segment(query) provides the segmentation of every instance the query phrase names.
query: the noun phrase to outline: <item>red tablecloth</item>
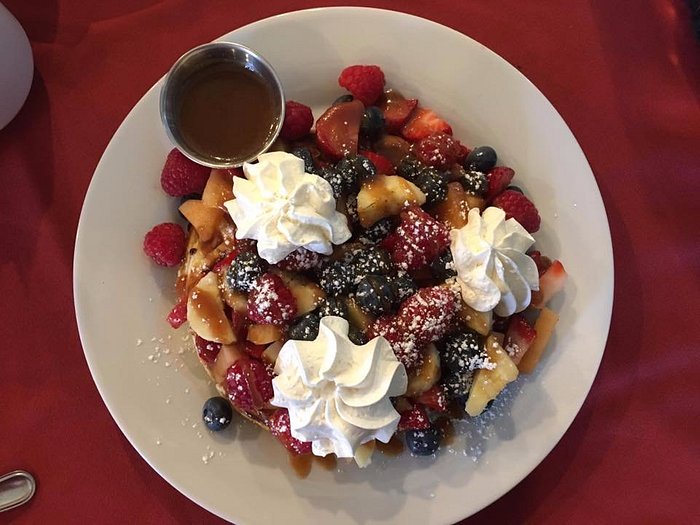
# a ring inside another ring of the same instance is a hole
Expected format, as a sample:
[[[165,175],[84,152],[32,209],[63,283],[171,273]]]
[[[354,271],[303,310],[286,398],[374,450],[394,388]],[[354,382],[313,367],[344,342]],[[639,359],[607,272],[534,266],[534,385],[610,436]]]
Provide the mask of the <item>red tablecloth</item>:
[[[692,37],[686,2],[666,0],[627,2],[609,0],[569,1],[472,0],[468,1],[373,1],[372,6],[400,9],[443,23],[476,38],[521,69],[550,99],[573,130],[594,169],[607,208],[615,252],[616,289],[612,328],[601,370],[582,411],[555,450],[516,488],[467,523],[698,523],[697,491],[700,486],[700,405],[698,401],[700,276],[700,43]],[[0,133],[0,217],[2,234],[0,324],[0,473],[22,467],[35,473],[40,487],[31,504],[0,516],[0,522],[29,523],[95,522],[100,523],[219,523],[218,519],[196,506],[161,479],[135,452],[111,419],[94,386],[83,357],[73,312],[71,265],[76,226],[83,198],[100,155],[127,112],[183,51],[257,19],[319,4],[300,0],[234,2],[223,0],[4,0],[26,29],[34,50],[36,73],[29,99],[18,117]]]

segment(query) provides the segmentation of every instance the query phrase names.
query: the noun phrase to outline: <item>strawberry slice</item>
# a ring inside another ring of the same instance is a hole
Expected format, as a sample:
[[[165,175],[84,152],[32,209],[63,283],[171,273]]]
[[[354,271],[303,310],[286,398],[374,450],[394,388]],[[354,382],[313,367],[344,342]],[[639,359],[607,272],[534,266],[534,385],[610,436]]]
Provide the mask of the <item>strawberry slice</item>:
[[[486,197],[486,201],[490,201],[504,191],[508,186],[512,180],[515,174],[514,170],[508,167],[500,166],[496,166],[487,173],[487,178],[489,183]]]
[[[567,278],[567,274],[561,262],[556,259],[540,277],[539,284],[539,291],[533,292],[531,306],[541,309],[547,304],[552,297],[564,288]]]
[[[408,120],[418,103],[418,99],[404,99],[392,93],[388,93],[384,101],[378,106],[384,115],[386,130],[390,133],[399,133],[401,129]]]
[[[291,428],[289,415],[287,409],[279,409],[273,413],[267,422],[270,431],[285,447],[288,451],[295,455],[310,454],[312,450],[311,442],[303,442],[295,438],[291,434]]]
[[[538,334],[522,314],[515,314],[511,319],[504,340],[504,348],[510,357],[514,364],[518,364]]]
[[[447,122],[436,114],[433,110],[426,108],[418,108],[413,114],[403,127],[401,131],[402,136],[408,141],[415,142],[437,133],[445,133],[452,136],[452,128]]]
[[[206,340],[197,335],[195,336],[195,347],[200,358],[206,363],[211,364],[215,362],[221,349],[222,344]]]
[[[228,396],[234,406],[246,413],[255,413],[260,410],[268,407],[268,402],[273,396],[272,378],[266,366],[262,362],[241,355],[227,370],[225,381],[225,385]]]
[[[321,151],[335,160],[339,160],[345,155],[357,153],[357,148],[360,124],[364,111],[364,104],[357,99],[332,106],[321,115],[316,123],[316,143]]]
[[[423,406],[419,405],[415,405],[410,409],[402,413],[398,425],[398,431],[409,430],[421,430],[431,427],[430,420]]]
[[[362,150],[358,153],[371,161],[374,165],[378,174],[393,175],[395,172],[394,167],[391,161],[387,158],[377,153],[370,151],[366,150]]]
[[[186,296],[182,297],[170,312],[166,318],[167,322],[175,329],[179,328],[187,319],[187,305]]]
[[[436,412],[446,412],[448,407],[445,391],[441,385],[435,385],[420,395],[414,400],[418,403]]]

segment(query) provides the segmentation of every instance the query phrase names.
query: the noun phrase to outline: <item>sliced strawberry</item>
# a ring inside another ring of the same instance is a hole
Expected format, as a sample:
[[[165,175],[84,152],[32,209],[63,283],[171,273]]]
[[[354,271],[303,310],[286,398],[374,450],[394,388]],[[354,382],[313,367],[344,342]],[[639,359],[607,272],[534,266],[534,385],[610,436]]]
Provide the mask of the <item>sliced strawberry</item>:
[[[297,310],[296,301],[293,295],[282,279],[277,274],[267,273],[259,277],[248,297],[248,316],[251,321],[257,324],[285,325],[295,317]]]
[[[559,292],[564,288],[567,278],[567,274],[561,262],[556,259],[547,270],[540,276],[538,292],[533,292],[531,306],[538,308],[543,308],[555,294]]]
[[[394,93],[388,93],[384,100],[379,106],[384,115],[386,130],[390,133],[399,133],[404,125],[408,120],[418,103],[418,99],[406,99],[399,97]]]
[[[186,295],[176,303],[166,318],[167,322],[175,329],[179,328],[187,319],[187,306]]]
[[[393,175],[395,172],[394,167],[391,161],[387,158],[377,153],[370,151],[366,150],[362,150],[358,153],[371,161],[374,165],[378,174]]]
[[[504,191],[511,182],[515,174],[514,170],[510,168],[502,166],[496,166],[489,171],[486,175],[489,183],[486,197],[487,201],[490,201]]]
[[[260,360],[262,359],[262,355],[267,346],[262,345],[258,345],[253,343],[247,340],[244,347],[245,352],[255,359]]]
[[[267,368],[262,362],[246,357],[241,357],[228,368],[225,381],[226,390],[229,398],[235,407],[247,413],[254,413],[268,406],[269,400],[273,397],[272,378]]]
[[[418,403],[436,412],[446,412],[448,407],[447,398],[443,386],[435,384],[433,387],[419,395],[415,400]]]
[[[522,314],[514,314],[511,318],[505,337],[503,346],[513,362],[517,365],[536,337],[537,334],[535,330],[529,323]]]
[[[334,160],[338,160],[347,154],[356,154],[358,141],[360,124],[364,111],[364,104],[357,99],[332,106],[316,121],[316,142],[320,150]]]
[[[250,324],[250,321],[247,316],[246,312],[234,309],[232,309],[230,316],[231,322],[231,326],[233,331],[236,336],[237,340],[244,340],[248,328]]]
[[[423,406],[417,404],[407,411],[401,413],[401,417],[398,426],[398,431],[409,430],[422,430],[430,427],[430,420]]]
[[[287,409],[279,409],[273,413],[267,422],[270,431],[285,447],[288,451],[296,455],[309,454],[312,452],[311,442],[303,442],[295,438],[291,434],[291,428],[289,415]]]
[[[413,112],[411,117],[402,128],[401,133],[404,138],[412,142],[418,141],[429,136],[441,132],[452,136],[452,128],[447,122],[436,114],[433,110],[426,108],[419,108]]]
[[[216,342],[208,341],[197,335],[195,337],[195,346],[198,354],[201,359],[208,364],[214,363],[221,349],[221,344]]]
[[[239,252],[235,247],[232,251],[217,261],[212,268],[212,271],[217,272],[217,273],[224,270],[228,267],[238,254]]]

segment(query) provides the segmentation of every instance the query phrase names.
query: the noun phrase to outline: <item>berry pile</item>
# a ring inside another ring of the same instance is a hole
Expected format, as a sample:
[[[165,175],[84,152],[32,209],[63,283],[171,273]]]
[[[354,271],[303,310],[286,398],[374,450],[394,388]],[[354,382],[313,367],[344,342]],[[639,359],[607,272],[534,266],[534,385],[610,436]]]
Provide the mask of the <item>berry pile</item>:
[[[359,346],[378,336],[385,338],[409,375],[406,394],[392,400],[401,417],[397,427],[414,455],[434,455],[443,440],[444,422],[455,416],[451,408],[477,416],[521,370],[530,372],[541,356],[557,317],[545,305],[563,287],[567,276],[562,265],[535,251],[528,253],[537,266],[540,282],[527,312],[501,319],[492,312],[478,312],[463,303],[451,247],[450,229],[465,227],[470,209],[497,206],[531,233],[538,231],[542,219],[524,190],[512,184],[516,171],[501,164],[493,146],[468,147],[453,135],[452,125],[438,112],[387,87],[384,72],[377,65],[353,65],[341,71],[337,84],[348,92],[337,97],[315,121],[311,108],[298,101],[287,101],[280,136],[286,150],[303,160],[305,172],[322,177],[331,188],[339,212],[344,214],[353,237],[327,255],[299,248],[274,265],[260,258],[255,241],[235,239],[236,229],[223,204],[233,198],[233,177],[243,177],[242,169],[212,170],[194,163],[177,150],[169,152],[160,177],[162,189],[176,200],[189,229],[170,222],[156,226],[144,236],[143,250],[158,266],[181,266],[177,284],[178,300],[166,319],[174,329],[189,321],[198,357],[224,395],[207,400],[203,408],[203,423],[214,432],[229,426],[233,408],[267,428],[291,454],[311,454],[311,444],[291,437],[289,411],[272,406],[274,363],[286,340],[312,341],[317,338],[322,317],[337,316],[349,321],[348,339]]]

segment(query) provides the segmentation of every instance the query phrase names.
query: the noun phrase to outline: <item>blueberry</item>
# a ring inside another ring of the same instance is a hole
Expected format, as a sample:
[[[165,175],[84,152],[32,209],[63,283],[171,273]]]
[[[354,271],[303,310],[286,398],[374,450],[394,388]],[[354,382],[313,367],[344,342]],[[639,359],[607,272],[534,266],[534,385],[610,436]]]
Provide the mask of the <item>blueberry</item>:
[[[401,276],[395,278],[392,282],[395,291],[395,295],[398,303],[402,302],[409,297],[413,295],[417,292],[417,286],[415,282],[412,278],[407,275]]]
[[[368,275],[361,279],[356,290],[355,299],[358,305],[361,309],[374,315],[380,315],[389,311],[395,302],[396,298],[396,293],[389,278],[379,275]]]
[[[426,205],[444,200],[447,196],[447,181],[437,170],[430,168],[424,168],[417,176],[413,182],[426,196]]]
[[[355,98],[350,94],[340,95],[337,99],[336,98],[332,104],[332,106],[334,106],[343,103],[352,101]]]
[[[366,108],[360,123],[360,133],[372,140],[376,139],[385,131],[385,121],[383,113],[377,106],[371,106]]]
[[[211,431],[219,431],[225,429],[231,422],[233,414],[232,408],[229,401],[221,397],[213,397],[204,402],[202,417],[205,424]]]
[[[406,443],[410,451],[414,454],[420,456],[428,456],[434,454],[438,450],[440,442],[440,434],[439,430],[432,426],[426,429],[420,430],[408,429],[405,433]]]
[[[320,269],[319,284],[329,297],[346,294],[352,291],[354,284],[355,275],[353,265],[340,261],[334,261],[326,264]]]
[[[452,255],[451,250],[447,249],[431,263],[430,268],[432,275],[437,279],[443,281],[447,280],[447,279],[456,275],[454,268],[453,256]]]
[[[378,221],[364,231],[359,239],[364,240],[370,243],[375,244],[382,240],[390,233],[394,226],[392,218],[388,217]]]
[[[320,320],[318,315],[314,312],[310,312],[298,318],[290,327],[287,334],[289,339],[304,341],[309,341],[313,340],[317,337],[319,329],[319,324]]]
[[[366,344],[369,340],[367,336],[361,331],[356,327],[351,325],[348,333],[348,337],[354,344],[358,345],[362,345]]]
[[[475,332],[467,329],[466,331],[450,335],[444,340],[444,347],[441,352],[441,363],[448,368],[464,372],[471,371],[480,368],[486,358],[486,354],[481,336]]]
[[[467,171],[476,171],[485,173],[492,169],[496,165],[497,159],[497,155],[494,149],[489,146],[479,146],[472,150],[467,156],[464,163],[464,166]]]
[[[341,317],[345,319],[349,317],[347,305],[344,299],[337,297],[327,297],[320,305],[317,310],[318,316],[322,317],[329,316],[334,316]]]
[[[317,169],[314,162],[313,156],[311,152],[308,148],[304,147],[299,147],[294,149],[291,153],[304,161],[305,168],[305,172],[313,174],[317,173]]]
[[[519,187],[514,185],[510,185],[505,189],[515,191],[521,194],[524,194],[523,190]]]
[[[426,166],[412,156],[408,155],[402,159],[397,167],[397,174],[406,179],[413,182],[424,169]]]
[[[356,281],[369,274],[386,275],[393,273],[394,268],[391,257],[387,251],[383,249],[372,246],[365,250],[361,250],[355,253],[351,259],[351,263],[354,267]]]
[[[231,290],[245,292],[249,292],[253,287],[258,277],[264,273],[267,264],[253,251],[239,253],[234,259],[228,269],[225,276],[225,283]]]
[[[469,193],[482,197],[488,193],[489,185],[488,178],[484,173],[477,171],[466,171],[463,178],[460,181],[465,190]]]

